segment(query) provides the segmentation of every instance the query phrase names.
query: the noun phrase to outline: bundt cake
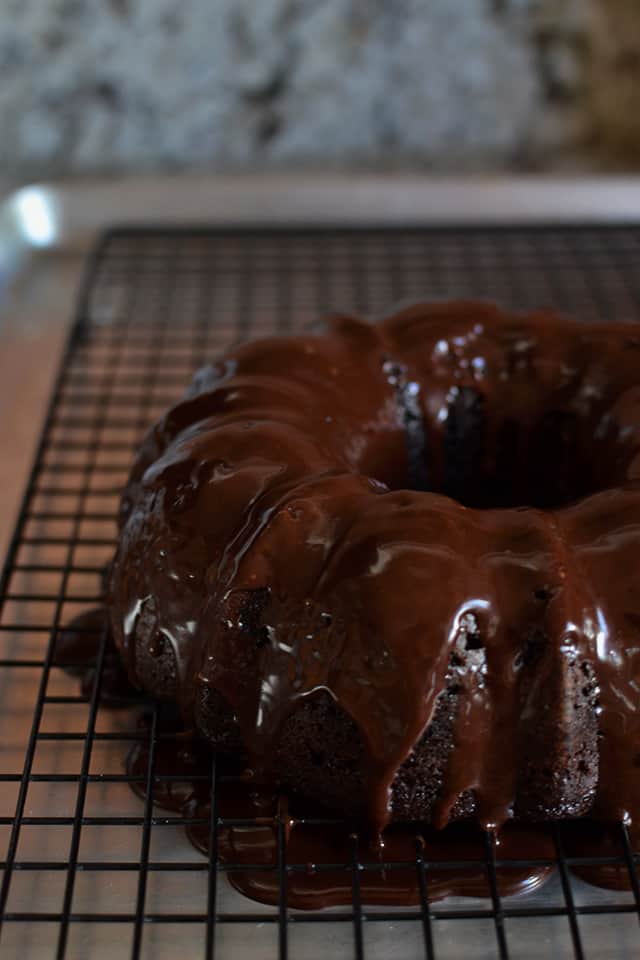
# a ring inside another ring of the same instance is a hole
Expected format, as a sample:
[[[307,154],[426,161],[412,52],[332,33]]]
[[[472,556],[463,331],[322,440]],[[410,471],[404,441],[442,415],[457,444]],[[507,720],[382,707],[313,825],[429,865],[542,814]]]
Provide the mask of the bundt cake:
[[[242,345],[197,374],[185,397],[149,431],[122,499],[120,540],[110,576],[110,613],[115,640],[131,680],[150,694],[178,702],[186,728],[195,730],[218,751],[244,754],[257,779],[281,785],[343,814],[365,816],[379,829],[390,820],[423,820],[438,826],[465,816],[491,827],[510,817],[532,820],[590,815],[628,820],[640,814],[640,329],[630,324],[582,324],[545,313],[514,317],[489,304],[461,303],[412,306],[375,325],[349,317],[334,318],[325,334],[270,338]]]

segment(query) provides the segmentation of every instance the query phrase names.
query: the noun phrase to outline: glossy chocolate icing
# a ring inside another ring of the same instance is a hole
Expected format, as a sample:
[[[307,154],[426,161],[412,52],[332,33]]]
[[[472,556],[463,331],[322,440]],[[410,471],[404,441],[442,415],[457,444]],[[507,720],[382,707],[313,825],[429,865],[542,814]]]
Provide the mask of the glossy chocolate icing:
[[[459,822],[439,831],[422,824],[392,824],[377,839],[359,824],[330,818],[324,809],[255,786],[248,777],[227,772],[216,777],[216,854],[230,882],[243,894],[262,903],[278,904],[284,881],[287,906],[306,910],[353,903],[353,863],[367,865],[357,873],[363,904],[405,906],[420,904],[423,896],[432,902],[450,896],[491,897],[488,869],[488,847],[492,847],[499,896],[530,894],[546,883],[557,869],[558,851],[551,824],[508,822],[494,835],[488,836],[473,823]],[[206,744],[177,732],[175,738],[161,739],[155,744],[153,800],[161,808],[185,815],[188,836],[197,848],[208,854],[211,835],[211,756]],[[571,871],[595,886],[618,890],[630,890],[630,878],[619,827],[585,820],[574,820],[562,825],[561,842]],[[147,736],[133,745],[126,760],[134,791],[145,798],[149,759]],[[279,869],[279,837],[288,868],[283,882]],[[632,833],[629,850],[638,848],[638,837]],[[148,726],[144,716],[140,726],[146,733]]]
[[[493,846],[498,890],[502,897],[534,892],[554,874],[558,854],[551,825],[511,821],[490,837],[471,822],[452,824],[439,831],[422,824],[392,824],[378,838],[354,821],[332,819],[321,807],[256,786],[252,778],[228,757],[224,764],[216,763],[216,854],[230,882],[245,896],[271,905],[280,901],[279,837],[288,868],[284,882],[288,907],[319,909],[353,902],[353,861],[366,865],[358,874],[361,902],[371,905],[417,905],[424,896],[432,902],[449,896],[490,897],[491,891],[487,867],[488,846]],[[156,737],[151,784],[154,803],[159,807],[184,816],[188,836],[197,848],[208,854],[211,835],[212,756],[208,743],[182,729],[179,718],[167,704],[156,708]],[[573,819],[562,826],[561,840],[570,870],[593,885],[618,890],[631,889],[620,825]],[[104,632],[104,609],[98,608],[83,613],[62,630],[56,646],[55,663],[82,678],[83,690],[92,687],[99,637],[106,639],[106,665],[112,658],[111,640]],[[145,799],[148,779],[150,716],[143,713],[139,719],[140,739],[134,740],[125,760],[132,790]],[[108,706],[121,705],[132,691],[115,668],[102,676],[101,695]],[[629,829],[629,853],[639,848],[638,830]]]
[[[455,824],[442,831],[414,825],[393,825],[379,839],[365,833],[353,822],[332,820],[323,809],[292,803],[287,796],[257,789],[242,777],[218,778],[216,808],[218,820],[216,851],[231,883],[244,895],[263,903],[279,903],[281,878],[278,869],[278,835],[282,836],[283,851],[289,868],[285,881],[288,907],[315,909],[352,902],[352,859],[368,866],[359,873],[361,899],[365,904],[412,905],[421,903],[421,862],[428,864],[428,875],[424,878],[426,894],[431,901],[450,896],[491,896],[486,866],[486,840],[480,828],[470,824]],[[205,778],[211,767],[208,751],[197,744],[163,739],[156,746],[154,770],[158,778],[152,791],[155,804],[186,816],[188,835],[195,846],[208,854],[210,835],[210,783]],[[543,825],[521,825],[507,824],[494,843],[495,856],[502,862],[496,873],[501,896],[534,892],[553,874],[555,852],[552,838]],[[136,780],[134,789],[143,798],[149,757],[146,740],[135,744],[128,757],[127,773]]]
[[[636,571],[640,544],[640,335],[632,324],[583,325],[544,314],[516,317],[479,303],[410,307],[377,325],[337,317],[326,335],[276,338],[245,344],[199,374],[186,398],[164,416],[145,440],[123,500],[121,536],[111,579],[110,611],[115,640],[132,681],[179,703],[186,728],[196,728],[202,690],[216,690],[230,707],[257,780],[275,783],[282,772],[274,767],[278,738],[286,718],[306,699],[327,692],[364,738],[365,815],[378,830],[391,820],[393,780],[430,724],[446,685],[455,684],[457,706],[451,753],[430,818],[435,827],[447,824],[460,796],[472,796],[476,821],[492,829],[511,817],[556,818],[587,812],[609,820],[640,820],[639,760],[640,600]],[[409,419],[422,439],[407,444]],[[447,448],[469,453],[456,461]]]
[[[136,693],[129,682],[118,653],[114,646],[106,609],[102,606],[89,609],[77,616],[60,631],[56,639],[52,663],[79,677],[82,694],[90,698],[93,690],[101,645],[105,645],[104,655],[100,675],[100,697],[103,704],[113,706],[130,704],[132,696]]]

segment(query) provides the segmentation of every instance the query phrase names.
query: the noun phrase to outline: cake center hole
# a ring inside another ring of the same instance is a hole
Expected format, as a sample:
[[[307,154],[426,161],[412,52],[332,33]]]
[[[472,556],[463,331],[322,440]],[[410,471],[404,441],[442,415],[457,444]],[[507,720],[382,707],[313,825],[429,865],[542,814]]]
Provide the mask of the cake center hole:
[[[407,418],[407,441],[409,449],[409,486],[414,489],[429,490],[447,495],[467,506],[482,509],[529,507],[548,509],[561,507],[620,482],[627,466],[624,450],[617,445],[615,449],[595,449],[599,442],[578,415],[561,410],[549,410],[533,424],[522,424],[507,414],[496,422],[495,414],[487,415],[482,397],[475,390],[463,387],[453,391],[449,407],[437,431],[427,430],[413,418]]]
[[[500,405],[488,401],[476,387],[452,384],[444,402],[434,411],[423,395],[422,384],[411,379],[403,365],[388,359],[383,368],[389,383],[394,388],[404,430],[407,454],[407,472],[402,478],[388,461],[372,471],[373,475],[393,489],[407,488],[445,494],[465,505],[477,509],[533,508],[548,509],[559,508],[625,481],[630,464],[638,450],[610,416],[603,421],[601,409],[596,420],[555,404],[544,396],[526,396],[514,389],[512,409],[504,394]]]

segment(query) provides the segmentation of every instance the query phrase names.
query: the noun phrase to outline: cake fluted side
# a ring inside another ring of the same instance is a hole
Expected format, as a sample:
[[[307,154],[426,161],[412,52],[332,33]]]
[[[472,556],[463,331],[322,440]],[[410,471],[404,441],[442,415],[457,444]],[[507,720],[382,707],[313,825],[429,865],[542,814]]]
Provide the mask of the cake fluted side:
[[[547,315],[509,317],[490,305],[463,304],[410,307],[378,325],[337,317],[326,335],[269,339],[242,346],[199,374],[188,394],[149,432],[122,500],[120,544],[112,567],[110,612],[114,635],[132,680],[152,694],[178,701],[186,724],[224,751],[245,751],[256,777],[283,784],[350,814],[366,815],[379,829],[390,819],[425,819],[437,825],[468,815],[491,827],[514,815],[530,820],[575,816],[591,810],[604,817],[640,817],[640,793],[636,782],[640,675],[640,593],[635,583],[640,527],[640,492],[634,479],[640,439],[636,400],[640,352],[633,325],[584,326]],[[550,508],[496,508],[495,500],[522,504],[535,489]],[[563,489],[583,494],[599,491],[569,506],[555,506]],[[554,458],[543,472],[538,461],[548,453]]]

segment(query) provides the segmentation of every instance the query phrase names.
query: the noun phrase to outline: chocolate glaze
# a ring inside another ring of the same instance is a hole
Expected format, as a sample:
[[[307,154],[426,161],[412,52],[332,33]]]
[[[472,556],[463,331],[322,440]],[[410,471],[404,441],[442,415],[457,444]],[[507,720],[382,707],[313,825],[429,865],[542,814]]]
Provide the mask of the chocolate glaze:
[[[353,900],[353,863],[367,864],[358,874],[361,901],[369,905],[411,906],[421,903],[420,871],[422,859],[429,865],[425,881],[427,897],[431,902],[451,896],[490,897],[490,889],[482,831],[477,827],[466,824],[453,824],[441,831],[398,824],[388,828],[378,843],[341,823],[323,824],[306,823],[284,815],[286,830],[286,861],[291,866],[286,877],[286,897],[288,906],[304,909],[317,909],[338,905],[350,905]],[[264,867],[278,867],[278,826],[283,817],[282,812],[261,825],[222,827],[219,835],[218,850],[221,862],[246,867],[229,871],[229,880],[241,893],[259,902],[277,904],[281,895],[278,870],[252,869],[257,862]],[[510,823],[499,836],[497,850],[503,859],[514,860],[552,858],[552,841],[543,825],[521,826]],[[500,896],[531,893],[543,885],[553,872],[552,864],[501,866],[496,870]],[[189,834],[195,845],[207,852],[208,834],[204,828],[192,827]],[[222,806],[233,810],[236,796],[226,796],[222,790]],[[206,805],[195,810],[206,817],[209,809]]]
[[[640,784],[637,745],[640,741],[640,590],[636,582],[640,526],[640,340],[632,324],[583,325],[544,314],[516,318],[484,304],[416,305],[375,326],[350,318],[337,318],[324,336],[277,338],[246,344],[199,374],[185,399],[168,412],[147,436],[123,500],[121,537],[112,572],[110,611],[115,640],[131,681],[180,704],[185,727],[217,739],[201,719],[203,698],[219,698],[228,710],[224,743],[245,749],[257,780],[268,783],[294,778],[277,747],[288,718],[308,700],[327,694],[362,739],[362,812],[378,831],[394,818],[394,786],[429,733],[445,695],[454,697],[450,750],[442,758],[442,783],[421,815],[440,828],[463,811],[484,827],[497,828],[511,817],[556,819],[584,813],[611,820],[640,820]],[[450,448],[470,451],[472,469],[464,457],[452,473]],[[420,476],[430,490],[404,489]]]
[[[459,822],[438,831],[423,824],[393,824],[377,839],[359,824],[332,820],[324,809],[256,787],[249,777],[234,775],[227,769],[217,782],[217,854],[231,883],[243,894],[262,903],[279,903],[278,834],[282,835],[287,865],[286,890],[288,907],[315,909],[352,903],[353,861],[368,865],[358,873],[362,903],[373,905],[415,905],[421,902],[420,874],[424,863],[425,894],[432,901],[451,896],[489,897],[491,893],[487,868],[487,838],[476,824]],[[208,854],[210,831],[211,755],[207,745],[177,732],[174,739],[159,739],[155,749],[153,800],[160,807],[206,823],[188,823],[187,833],[194,845]],[[534,892],[552,876],[558,854],[550,825],[510,821],[492,839],[499,893],[503,897]],[[629,870],[625,864],[619,827],[576,819],[563,826],[562,839],[565,857],[604,859],[608,861],[571,865],[571,871],[596,886],[627,891],[630,886]],[[149,759],[147,738],[133,745],[127,760],[127,775],[139,779],[131,787],[144,798]],[[632,836],[633,850],[638,848],[637,838]],[[141,729],[148,730],[145,717]]]
[[[373,905],[412,905],[421,903],[420,864],[425,862],[425,892],[430,901],[450,896],[490,897],[486,862],[486,841],[482,831],[471,822],[453,824],[440,831],[421,824],[392,825],[377,839],[362,824],[331,820],[326,811],[301,800],[256,787],[251,774],[227,758],[216,786],[218,826],[216,850],[230,882],[243,894],[257,901],[271,904],[279,902],[278,835],[282,833],[287,863],[295,866],[286,877],[287,905],[305,910],[352,903],[353,858],[369,866],[359,874],[361,902]],[[153,800],[157,806],[185,816],[187,835],[197,848],[208,854],[212,759],[210,745],[182,729],[179,718],[167,703],[159,711],[152,783]],[[556,850],[549,825],[510,821],[493,838],[498,888],[501,896],[532,893],[547,881],[555,869]],[[570,866],[573,872],[593,885],[625,891],[631,886],[619,826],[576,819],[563,825],[562,838],[565,857],[596,860]],[[96,608],[78,616],[61,632],[54,662],[82,678],[83,691],[93,683],[98,641],[104,629],[104,611]],[[149,715],[143,714],[138,721],[142,739],[133,743],[125,760],[133,791],[144,799],[149,767]],[[132,691],[113,665],[101,684],[101,696],[105,705],[118,705]],[[640,836],[630,830],[631,851],[640,850]],[[107,636],[107,667],[111,656],[111,642]]]
[[[80,678],[82,694],[90,698],[94,686],[96,665],[101,645],[104,639],[106,645],[101,674],[100,696],[103,703],[113,706],[136,693],[129,682],[121,660],[115,647],[109,625],[107,612],[104,607],[96,607],[83,612],[61,629],[57,637],[53,657],[53,664]]]
[[[490,896],[484,835],[477,826],[460,823],[439,831],[427,827],[398,825],[389,828],[377,839],[361,829],[362,825],[331,820],[321,808],[311,810],[308,804],[291,806],[286,796],[255,788],[250,781],[232,777],[221,780],[217,788],[217,812],[219,819],[217,851],[220,862],[226,865],[228,879],[242,894],[264,903],[278,903],[280,892],[278,865],[278,832],[282,833],[289,870],[286,881],[287,902],[290,907],[313,909],[352,902],[352,858],[370,865],[359,874],[361,897],[366,904],[408,905],[420,903],[419,861],[428,863],[427,889],[430,901],[450,896]],[[210,820],[210,753],[204,745],[175,740],[159,740],[155,753],[153,798],[157,805],[192,819]],[[495,855],[502,860],[554,860],[553,841],[544,825],[519,825],[507,824],[495,843]],[[501,896],[535,891],[553,872],[552,862],[533,865],[501,865],[496,873]],[[143,798],[149,758],[146,740],[133,746],[127,761],[127,774],[141,780],[131,786]],[[209,824],[187,826],[188,834],[195,846],[208,854]]]

